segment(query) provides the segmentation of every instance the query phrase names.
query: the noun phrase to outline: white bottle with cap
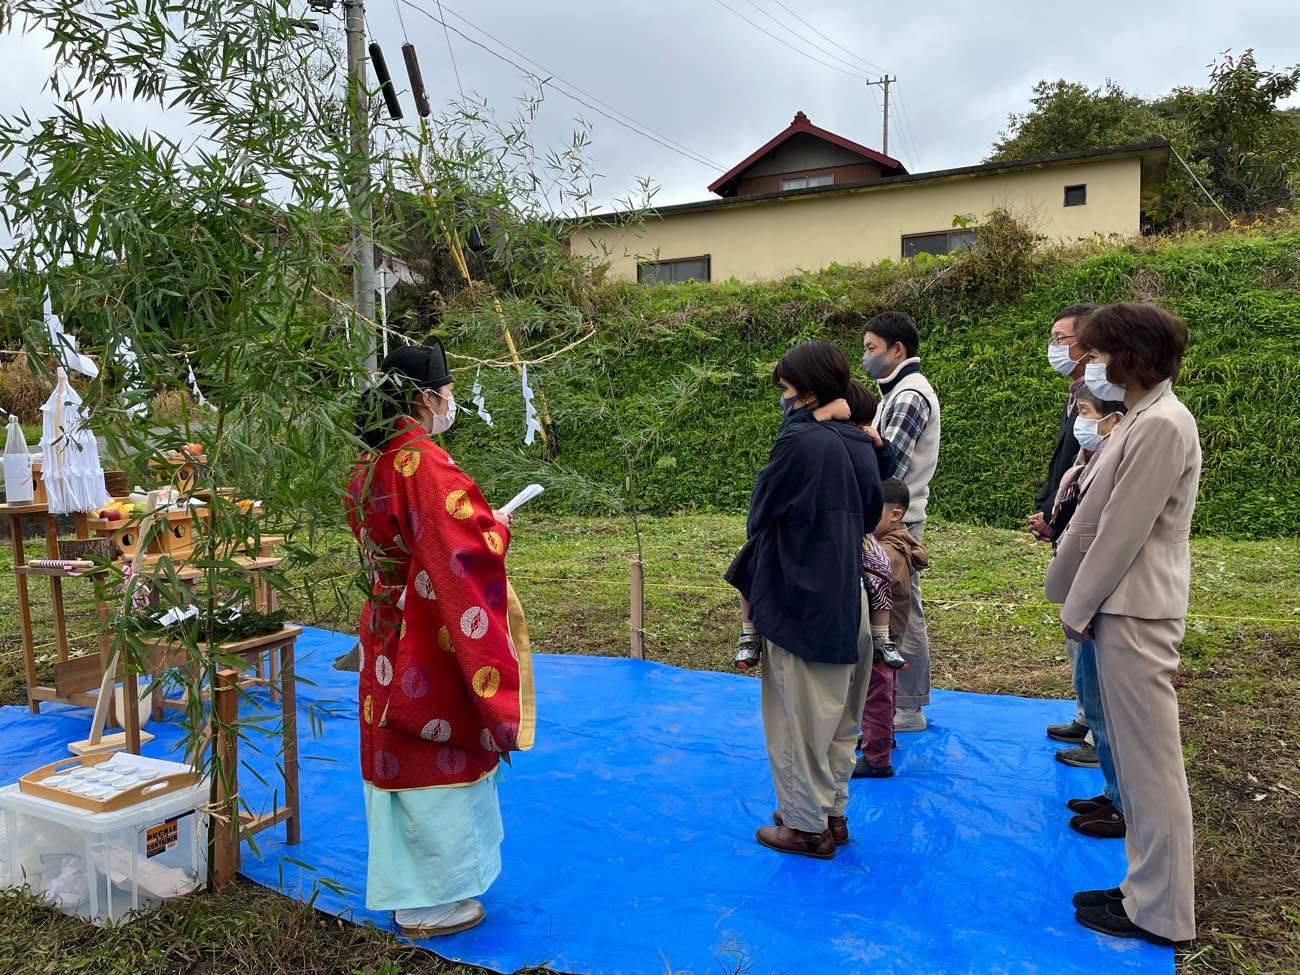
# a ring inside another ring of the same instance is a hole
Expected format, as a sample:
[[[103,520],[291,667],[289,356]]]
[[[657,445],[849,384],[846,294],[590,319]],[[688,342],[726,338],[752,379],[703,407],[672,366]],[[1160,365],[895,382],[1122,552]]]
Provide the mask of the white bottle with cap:
[[[32,457],[17,417],[11,414],[9,418],[4,456],[4,471],[6,502],[12,504],[24,504],[33,502],[34,494],[32,467]]]

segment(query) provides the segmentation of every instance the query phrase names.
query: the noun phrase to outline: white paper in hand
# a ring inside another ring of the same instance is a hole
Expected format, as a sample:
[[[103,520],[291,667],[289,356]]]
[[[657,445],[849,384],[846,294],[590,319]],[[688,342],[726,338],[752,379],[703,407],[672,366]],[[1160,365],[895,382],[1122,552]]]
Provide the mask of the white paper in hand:
[[[545,490],[541,485],[533,483],[521,491],[500,509],[503,514],[512,515],[518,508],[542,494]]]

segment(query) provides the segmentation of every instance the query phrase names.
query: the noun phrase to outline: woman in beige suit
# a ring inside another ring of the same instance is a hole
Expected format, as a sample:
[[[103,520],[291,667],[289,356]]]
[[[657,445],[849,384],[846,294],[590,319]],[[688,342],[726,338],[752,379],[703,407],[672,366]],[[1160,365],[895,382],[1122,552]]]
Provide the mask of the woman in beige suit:
[[[1186,343],[1187,327],[1181,319],[1150,303],[1119,303],[1094,310],[1078,327],[1078,341],[1090,354],[1084,380],[1102,398],[1124,400],[1130,411],[1110,436],[1106,450],[1084,477],[1077,509],[1047,572],[1046,595],[1059,606],[1064,633],[1074,640],[1095,639],[1102,702],[1127,821],[1127,875],[1118,887],[1075,894],[1076,920],[1088,927],[1112,935],[1166,943],[1194,938],[1192,818],[1180,740],[1178,703],[1172,681],[1178,662],[1188,600],[1190,565],[1188,536],[1198,488],[1201,454],[1196,421],[1172,391]]]

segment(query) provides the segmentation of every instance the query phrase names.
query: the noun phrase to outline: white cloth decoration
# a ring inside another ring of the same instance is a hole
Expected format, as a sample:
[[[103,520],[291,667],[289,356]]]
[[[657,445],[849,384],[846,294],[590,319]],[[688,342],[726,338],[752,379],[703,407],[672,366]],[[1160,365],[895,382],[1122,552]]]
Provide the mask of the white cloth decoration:
[[[542,428],[537,416],[536,409],[533,402],[534,392],[529,383],[527,365],[522,366],[522,391],[524,400],[526,425],[524,441],[525,445],[532,445],[537,434],[542,432]]]
[[[481,369],[477,370],[472,390],[472,401],[476,409],[476,413],[486,424],[490,428],[494,426],[492,416],[486,409],[480,378]]]
[[[109,499],[107,492],[96,439],[81,411],[82,399],[70,384],[64,367],[59,367],[54,391],[43,407],[43,434],[41,440],[43,459],[42,474],[48,500],[48,509],[51,514],[98,511]]]
[[[76,338],[65,332],[60,317],[53,312],[51,297],[47,289],[44,301],[44,320],[52,346],[59,355],[64,367],[83,374],[93,379],[98,375],[98,368],[90,358],[78,352]]]
[[[187,377],[190,384],[191,390],[198,404],[216,413],[216,409],[203,395],[198,385],[197,380],[188,356],[186,354],[185,359],[187,367]]]
[[[144,414],[148,408],[145,402],[145,392],[142,385],[138,357],[128,336],[124,336],[119,349],[120,358],[124,366],[125,387],[123,391],[128,404],[127,413],[131,416],[138,416]]]

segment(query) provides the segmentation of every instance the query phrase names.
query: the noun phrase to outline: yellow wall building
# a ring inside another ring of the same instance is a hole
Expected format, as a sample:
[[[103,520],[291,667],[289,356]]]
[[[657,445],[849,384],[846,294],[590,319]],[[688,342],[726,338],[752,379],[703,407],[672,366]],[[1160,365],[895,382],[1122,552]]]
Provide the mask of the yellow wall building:
[[[652,210],[642,222],[630,224],[619,214],[598,215],[575,228],[570,237],[571,252],[608,264],[611,279],[649,282],[691,279],[751,281],[776,278],[837,263],[873,263],[927,252],[944,253],[965,245],[972,235],[952,225],[957,214],[981,218],[998,207],[1012,211],[1052,242],[1100,235],[1134,236],[1140,234],[1143,199],[1163,179],[1169,148],[1161,142],[1086,151],[1045,158],[910,175],[894,160],[836,137],[839,159],[827,157],[831,144],[817,145],[809,130],[821,133],[800,114],[789,129],[710,187],[736,195]],[[861,179],[862,164],[844,155],[844,144],[866,154],[883,172]],[[761,189],[775,184],[778,189],[744,194],[745,185]],[[839,183],[834,177],[846,170],[856,179]]]

